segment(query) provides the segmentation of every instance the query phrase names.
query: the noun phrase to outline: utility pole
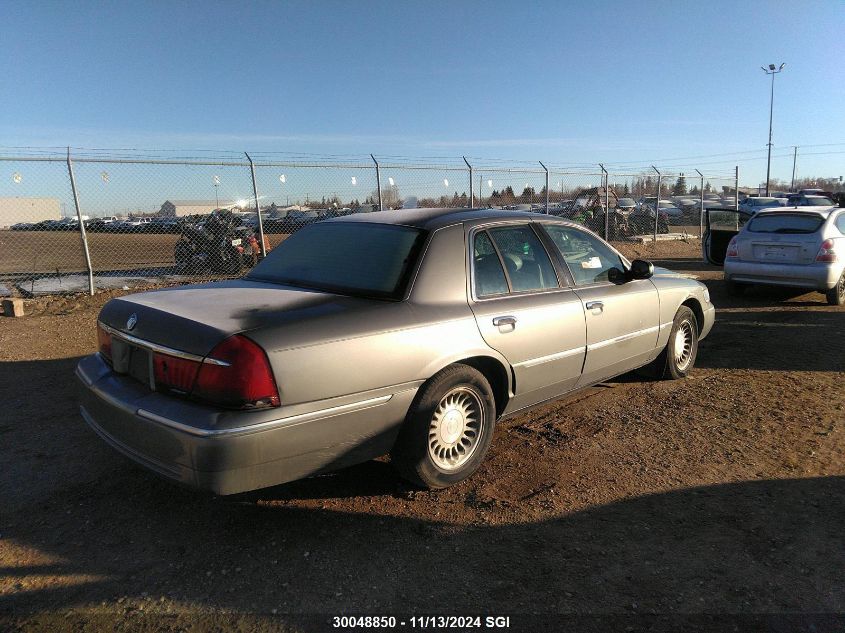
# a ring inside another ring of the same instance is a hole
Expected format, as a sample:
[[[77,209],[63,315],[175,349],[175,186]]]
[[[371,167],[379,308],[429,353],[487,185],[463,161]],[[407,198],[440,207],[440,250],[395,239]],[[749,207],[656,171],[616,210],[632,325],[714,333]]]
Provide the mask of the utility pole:
[[[792,173],[792,178],[790,188],[790,193],[794,192],[795,175],[796,171],[797,156],[797,152],[798,146],[794,146],[793,166]]]

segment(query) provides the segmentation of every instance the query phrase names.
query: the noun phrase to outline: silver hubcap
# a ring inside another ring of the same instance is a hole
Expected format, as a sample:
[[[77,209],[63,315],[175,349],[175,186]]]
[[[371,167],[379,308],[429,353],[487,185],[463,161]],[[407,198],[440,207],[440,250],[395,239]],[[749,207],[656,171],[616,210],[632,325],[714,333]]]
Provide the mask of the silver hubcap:
[[[436,466],[442,470],[449,471],[458,469],[468,461],[474,452],[480,439],[484,421],[483,409],[480,395],[471,387],[461,386],[451,390],[442,398],[432,417],[429,431],[428,444],[429,455]]]
[[[840,278],[838,286],[839,297],[845,297],[845,272],[843,272],[843,274]]]
[[[686,370],[690,363],[692,357],[693,345],[693,339],[692,324],[688,321],[683,321],[679,326],[674,338],[673,345],[673,353],[677,368],[682,371]]]

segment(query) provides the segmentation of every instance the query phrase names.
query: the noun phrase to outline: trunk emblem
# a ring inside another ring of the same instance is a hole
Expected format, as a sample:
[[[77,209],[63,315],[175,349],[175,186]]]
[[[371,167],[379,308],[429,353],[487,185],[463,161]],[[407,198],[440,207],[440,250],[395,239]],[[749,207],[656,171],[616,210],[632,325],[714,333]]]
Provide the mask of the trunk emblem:
[[[127,330],[132,330],[135,326],[137,323],[138,319],[137,315],[133,313],[128,319],[126,323],[126,326]]]

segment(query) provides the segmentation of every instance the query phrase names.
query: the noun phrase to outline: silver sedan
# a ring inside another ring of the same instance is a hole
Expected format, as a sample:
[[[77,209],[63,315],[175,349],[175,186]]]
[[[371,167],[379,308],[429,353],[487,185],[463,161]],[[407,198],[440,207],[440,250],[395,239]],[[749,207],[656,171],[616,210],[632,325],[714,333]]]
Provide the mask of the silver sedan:
[[[148,292],[110,300],[98,319],[99,352],[81,360],[76,371],[82,385],[81,416],[107,443],[153,471],[186,484],[224,494],[265,487],[390,454],[400,474],[417,485],[438,488],[463,480],[478,468],[490,444],[495,422],[503,416],[647,365],[659,376],[681,379],[694,366],[699,342],[713,326],[714,310],[704,285],[641,260],[630,262],[593,233],[557,218],[522,212],[429,209],[360,214],[312,224],[288,238],[243,279]]]

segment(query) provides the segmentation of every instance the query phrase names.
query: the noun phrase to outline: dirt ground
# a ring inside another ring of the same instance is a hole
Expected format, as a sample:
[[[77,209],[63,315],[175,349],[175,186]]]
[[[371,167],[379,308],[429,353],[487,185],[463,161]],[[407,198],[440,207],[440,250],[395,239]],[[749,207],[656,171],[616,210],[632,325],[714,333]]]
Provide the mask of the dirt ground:
[[[86,266],[79,233],[68,231],[0,231],[0,252],[4,253],[0,261],[0,279],[4,273],[62,273],[85,271]],[[89,250],[94,271],[131,270],[152,269],[175,265],[174,251],[179,235],[171,234],[124,234],[88,233]],[[270,247],[274,247],[285,238],[285,234],[267,234]]]
[[[845,625],[845,456],[845,309],[826,306],[823,296],[757,289],[739,300],[725,295],[720,270],[701,264],[696,240],[686,243],[626,246],[627,255],[645,257],[707,282],[718,310],[716,326],[700,348],[696,370],[684,381],[657,382],[631,375],[501,421],[483,468],[466,482],[443,491],[423,492],[401,483],[384,458],[332,474],[233,497],[215,497],[176,487],[126,460],[93,434],[78,415],[74,369],[78,358],[95,350],[95,316],[108,295],[28,300],[29,317],[0,321],[0,629],[93,631],[332,630],[327,617],[300,621],[301,614],[512,614],[511,630],[569,630],[726,630],[841,631]],[[551,620],[532,621],[529,614],[559,614]]]

